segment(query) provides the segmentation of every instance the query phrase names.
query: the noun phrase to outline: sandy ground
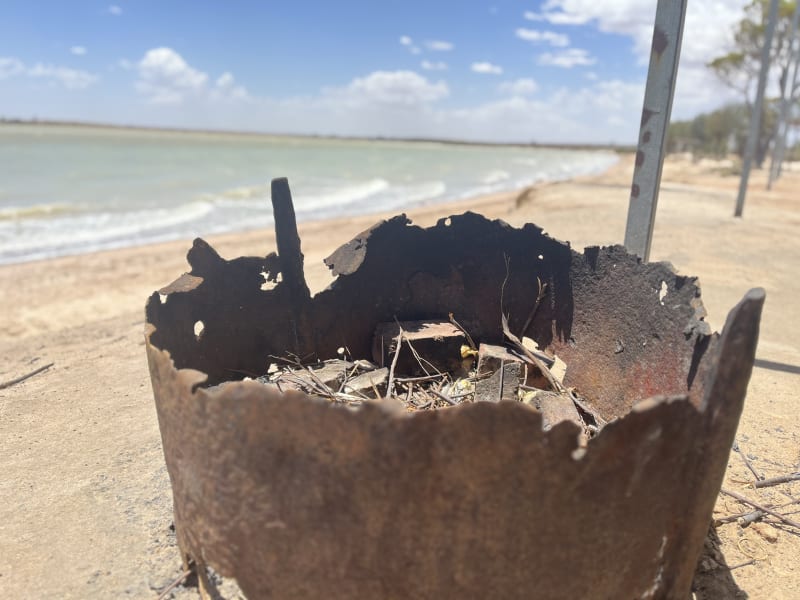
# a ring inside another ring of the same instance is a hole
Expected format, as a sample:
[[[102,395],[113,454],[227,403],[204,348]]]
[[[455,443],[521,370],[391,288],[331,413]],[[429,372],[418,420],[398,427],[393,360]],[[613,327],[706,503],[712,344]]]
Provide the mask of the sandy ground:
[[[171,494],[164,464],[143,344],[143,305],[148,295],[184,272],[187,241],[0,267],[0,381],[7,381],[52,361],[53,368],[0,392],[0,590],[6,598],[155,598],[181,571],[171,525]],[[765,192],[763,173],[754,173],[743,219],[732,218],[738,178],[721,174],[710,165],[675,158],[666,165],[651,259],[670,261],[680,273],[699,276],[712,328],[719,330],[728,311],[750,287],[763,286],[768,291],[756,364],[737,440],[755,468],[769,478],[800,469],[800,427],[796,411],[800,378],[800,239],[800,173],[788,173],[771,193]],[[604,175],[540,186],[523,196],[507,194],[449,206],[415,210],[411,215],[416,223],[431,224],[439,217],[469,208],[517,225],[532,221],[576,248],[622,242],[633,160],[625,155],[619,164]],[[718,527],[722,555],[717,561],[734,567],[755,557],[757,562],[729,571],[745,597],[781,600],[800,597],[800,531],[764,523],[744,529],[734,523]],[[376,220],[374,216],[348,220],[300,224],[308,281],[316,291],[331,281],[321,259]],[[800,482],[759,490],[747,487],[753,478],[738,454],[732,453],[724,486],[763,503],[782,504],[800,496]],[[225,258],[274,250],[272,232],[254,232],[210,239]],[[716,517],[742,512],[744,507],[729,498],[720,497]],[[179,597],[196,597],[196,587],[177,590]],[[706,564],[713,574],[728,575],[727,568]],[[783,508],[799,520],[800,505]]]

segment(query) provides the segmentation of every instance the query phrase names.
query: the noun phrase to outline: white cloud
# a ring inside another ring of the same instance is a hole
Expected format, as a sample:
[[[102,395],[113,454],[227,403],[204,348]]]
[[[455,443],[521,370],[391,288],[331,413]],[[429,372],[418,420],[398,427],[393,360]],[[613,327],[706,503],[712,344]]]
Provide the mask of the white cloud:
[[[246,89],[242,86],[236,85],[234,76],[229,72],[225,72],[215,81],[215,87],[211,92],[211,98],[218,100],[228,99],[247,100],[251,99]]]
[[[445,62],[440,61],[434,62],[426,60],[421,61],[421,68],[425,70],[438,71],[447,70],[448,66]]]
[[[561,34],[551,31],[544,31],[522,28],[518,28],[515,32],[516,36],[521,39],[532,42],[545,42],[555,47],[565,47],[569,46],[569,37],[565,34]]]
[[[421,53],[421,49],[415,45],[412,38],[406,35],[402,35],[399,39],[400,44],[408,48],[409,52],[414,55],[417,55]]]
[[[78,56],[82,56],[87,54],[87,50],[85,47],[81,46],[72,46],[70,49],[71,54]]]
[[[484,61],[482,62],[475,62],[471,64],[471,70],[476,73],[487,74],[499,75],[503,73],[502,67],[493,64],[489,62]]]
[[[436,40],[435,40],[425,42],[425,47],[430,50],[435,51],[450,51],[454,48],[454,44],[446,41]]]
[[[136,84],[136,89],[148,98],[149,102],[156,104],[180,104],[188,96],[200,94],[205,88],[208,78],[208,74],[194,69],[186,63],[182,56],[170,48],[162,47],[149,50],[139,62],[137,66],[139,78]]]
[[[429,81],[424,77],[412,71],[375,71],[364,77],[354,79],[344,88],[328,88],[322,92],[329,99],[333,99],[349,106],[370,104],[391,105],[403,105],[408,106],[428,103],[436,101],[449,95],[449,87],[442,81],[434,83]]]
[[[97,76],[82,70],[73,69],[46,64],[40,62],[28,67],[21,61],[13,57],[0,57],[0,80],[18,76],[26,76],[30,78],[46,80],[62,85],[69,89],[83,89],[90,86],[98,80]]]
[[[499,89],[500,92],[516,96],[524,96],[534,94],[539,88],[538,84],[531,78],[521,78],[513,81],[507,81],[500,84]]]
[[[539,55],[538,60],[538,64],[546,66],[554,66],[564,68],[571,68],[575,66],[589,66],[596,63],[596,59],[590,55],[586,50],[575,48],[570,48],[565,50],[557,52],[549,52]]]
[[[70,89],[83,89],[91,85],[97,80],[97,76],[91,74],[85,71],[77,70],[38,63],[25,72],[30,77],[48,79],[58,82]]]
[[[533,21],[546,21],[553,24],[568,25],[579,25],[584,24],[592,18],[586,15],[561,12],[555,12],[535,13],[531,11],[526,11],[523,15],[525,19]]]
[[[705,64],[731,50],[733,28],[744,15],[743,10],[750,0],[710,0],[703,2],[688,2],[673,110],[673,115],[691,116],[699,111],[710,110],[730,100],[742,100],[715,78]],[[539,13],[528,12],[524,15],[526,19],[565,25],[578,25],[592,22],[600,32],[629,36],[633,42],[632,50],[640,66],[648,65],[655,12],[655,3],[638,0],[610,0],[604,3],[593,0],[547,0]]]
[[[225,72],[217,79],[216,84],[219,87],[224,88],[228,88],[232,86],[234,82],[234,76],[229,72]]]
[[[0,80],[7,79],[20,74],[24,72],[25,68],[23,63],[14,57],[0,57]]]
[[[233,100],[249,100],[250,96],[244,87],[236,85],[232,73],[225,72],[218,78],[213,86],[209,86],[209,75],[189,65],[180,54],[170,48],[162,47],[149,50],[135,66],[139,76],[134,87],[152,104],[166,104],[179,105],[191,100],[210,100],[214,101]]]
[[[109,5],[107,9],[108,13],[115,16],[119,16],[121,15],[123,11],[121,7],[117,5]]]

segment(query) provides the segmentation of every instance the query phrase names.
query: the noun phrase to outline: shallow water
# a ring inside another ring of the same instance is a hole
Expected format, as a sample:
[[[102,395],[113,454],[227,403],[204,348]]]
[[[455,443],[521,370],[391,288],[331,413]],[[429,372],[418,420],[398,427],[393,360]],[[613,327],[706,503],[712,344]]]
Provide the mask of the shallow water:
[[[397,210],[518,188],[538,182],[558,180],[603,171],[618,160],[613,152],[446,144],[442,143],[276,137],[262,135],[174,132],[39,125],[0,125],[0,263],[10,263],[269,226],[272,222],[269,181],[276,177],[289,177],[298,219],[305,220]]]

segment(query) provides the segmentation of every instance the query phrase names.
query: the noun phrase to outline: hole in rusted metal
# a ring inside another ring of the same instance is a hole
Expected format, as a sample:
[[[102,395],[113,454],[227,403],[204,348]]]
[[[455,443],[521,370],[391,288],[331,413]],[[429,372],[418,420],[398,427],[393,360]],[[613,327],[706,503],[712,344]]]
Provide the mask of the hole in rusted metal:
[[[205,324],[199,320],[194,323],[193,329],[195,337],[199,342],[205,329]]]
[[[264,280],[260,287],[261,291],[269,291],[274,289],[282,280],[282,273],[277,273],[277,275],[273,277],[266,271],[262,271],[261,274]]]

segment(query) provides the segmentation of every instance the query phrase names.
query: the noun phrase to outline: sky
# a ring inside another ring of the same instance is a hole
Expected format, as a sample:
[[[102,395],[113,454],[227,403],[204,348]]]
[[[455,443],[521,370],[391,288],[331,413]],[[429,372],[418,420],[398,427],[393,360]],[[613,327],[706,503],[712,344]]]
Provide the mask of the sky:
[[[481,1],[359,0],[231,2],[143,0],[84,1],[80,0],[4,0],[0,24],[0,117],[98,122],[128,125],[237,130],[298,134],[441,138],[499,142],[636,144],[656,6],[656,0],[495,0]],[[742,18],[746,0],[697,0],[689,2],[672,120],[714,109],[739,97],[719,83],[704,65],[729,49],[734,25]]]

